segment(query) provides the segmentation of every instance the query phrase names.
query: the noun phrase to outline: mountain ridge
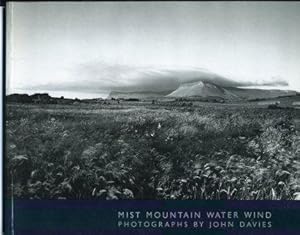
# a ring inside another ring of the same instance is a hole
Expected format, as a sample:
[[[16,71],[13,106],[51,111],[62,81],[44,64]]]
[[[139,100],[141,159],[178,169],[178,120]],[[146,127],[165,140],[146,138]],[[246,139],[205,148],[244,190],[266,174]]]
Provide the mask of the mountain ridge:
[[[133,91],[129,92],[119,91],[111,91],[108,98],[137,98],[142,99],[167,97],[171,98],[190,97],[218,97],[227,100],[241,100],[262,99],[277,98],[275,97],[290,96],[299,94],[295,91],[290,90],[270,89],[271,90],[265,89],[237,88],[237,87],[224,86],[218,85],[212,82],[202,81],[190,82],[183,83],[176,89],[172,91],[162,91],[158,92],[152,91]]]

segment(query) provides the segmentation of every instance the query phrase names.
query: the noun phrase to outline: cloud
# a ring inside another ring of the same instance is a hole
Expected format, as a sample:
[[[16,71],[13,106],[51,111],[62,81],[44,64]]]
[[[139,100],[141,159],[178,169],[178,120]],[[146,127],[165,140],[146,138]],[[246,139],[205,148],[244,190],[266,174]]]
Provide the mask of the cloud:
[[[189,67],[179,68],[157,67],[139,67],[120,64],[113,64],[100,61],[91,62],[80,64],[71,70],[71,75],[72,79],[68,81],[62,81],[59,83],[49,83],[32,87],[30,88],[35,90],[42,89],[61,91],[72,91],[91,92],[95,93],[99,92],[122,91],[169,91],[177,89],[182,83],[200,81],[208,82],[227,87],[231,86],[262,85],[270,85],[287,83],[282,79],[276,79],[272,82],[241,82],[230,79],[201,68]]]

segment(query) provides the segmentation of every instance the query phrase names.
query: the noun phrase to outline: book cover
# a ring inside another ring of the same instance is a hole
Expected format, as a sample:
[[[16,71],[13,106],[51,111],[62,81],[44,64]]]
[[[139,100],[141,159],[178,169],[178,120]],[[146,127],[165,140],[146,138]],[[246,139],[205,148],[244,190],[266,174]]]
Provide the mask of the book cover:
[[[71,234],[101,234],[106,235],[135,234],[300,234],[300,203],[300,70],[300,2],[112,2],[55,1],[39,2],[9,1],[5,7],[5,45],[4,148],[4,234],[20,235]]]

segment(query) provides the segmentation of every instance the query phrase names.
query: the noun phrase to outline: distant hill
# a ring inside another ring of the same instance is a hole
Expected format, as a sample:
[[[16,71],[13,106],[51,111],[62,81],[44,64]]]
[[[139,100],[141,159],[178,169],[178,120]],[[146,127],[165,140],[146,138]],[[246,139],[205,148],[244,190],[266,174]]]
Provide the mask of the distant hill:
[[[270,99],[280,97],[292,96],[296,96],[298,94],[296,91],[288,90],[270,89],[272,90],[264,89],[251,89],[228,87],[230,88],[224,88],[242,99],[248,100],[263,99]]]
[[[11,103],[27,103],[46,104],[70,104],[74,102],[74,101],[78,101],[78,99],[67,99],[63,97],[58,98],[52,97],[47,93],[37,93],[32,95],[24,94],[11,94],[6,96],[6,102]]]
[[[235,95],[235,94],[225,89],[220,86],[216,85],[215,84],[206,82],[199,81],[197,82],[187,83],[183,84],[178,88],[174,91],[167,95],[167,97],[197,97],[195,96],[204,97],[219,97],[227,99],[235,99],[239,97]]]
[[[46,93],[37,93],[32,95],[24,94],[12,94],[7,96],[6,98],[7,102],[28,103],[33,103],[38,101],[45,102],[45,103],[50,101],[52,97],[51,97]]]
[[[200,82],[185,83],[181,85],[174,91],[167,95],[167,97],[219,97],[228,100],[242,100],[263,99],[276,98],[276,97],[297,95],[296,91],[275,90],[257,89],[247,89],[232,87],[222,87],[222,86],[207,82],[199,81]]]
[[[142,99],[147,99],[164,97],[173,91],[161,91],[157,92],[149,91],[129,92],[113,91],[112,90],[107,98],[109,99],[113,98],[118,99],[129,99],[133,98]]]

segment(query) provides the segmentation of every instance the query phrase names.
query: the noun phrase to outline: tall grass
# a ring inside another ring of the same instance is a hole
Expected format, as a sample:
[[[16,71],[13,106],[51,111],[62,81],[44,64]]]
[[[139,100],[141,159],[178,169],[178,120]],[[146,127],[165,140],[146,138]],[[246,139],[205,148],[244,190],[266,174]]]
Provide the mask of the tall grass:
[[[79,107],[69,106],[64,109],[58,106],[43,107],[16,105],[7,108],[7,139],[6,169],[7,179],[6,196],[11,194],[10,181],[14,177],[14,193],[16,197],[42,199],[50,198],[69,199],[218,199],[294,199],[300,192],[300,144],[299,131],[293,126],[293,121],[300,112],[296,110],[272,110],[249,108],[227,108],[203,107],[199,109],[190,108],[166,109],[159,107],[152,109],[132,107],[127,109],[97,109],[97,107]]]

